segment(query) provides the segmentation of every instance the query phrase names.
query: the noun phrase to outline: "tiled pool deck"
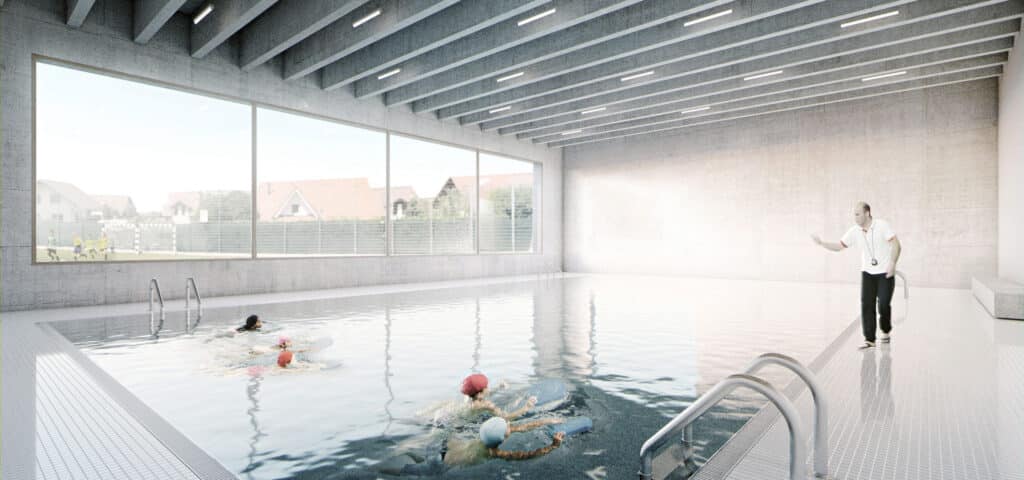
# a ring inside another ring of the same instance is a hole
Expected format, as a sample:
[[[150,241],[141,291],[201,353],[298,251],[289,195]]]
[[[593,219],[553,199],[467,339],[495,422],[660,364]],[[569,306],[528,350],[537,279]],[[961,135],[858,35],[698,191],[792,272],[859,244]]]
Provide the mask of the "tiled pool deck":
[[[860,352],[856,347],[862,340],[858,329],[842,340],[817,375],[829,402],[829,477],[846,480],[883,480],[1024,479],[1024,322],[992,319],[966,290],[912,289],[911,298],[894,309],[893,343]],[[771,428],[738,433],[734,439],[745,436],[759,437],[752,445],[730,445],[720,452],[721,459],[712,459],[697,479],[758,480],[788,478],[788,434],[785,424],[771,406],[761,411],[774,417]],[[811,433],[813,407],[805,388],[796,401],[805,432]],[[808,458],[813,449],[808,437]]]

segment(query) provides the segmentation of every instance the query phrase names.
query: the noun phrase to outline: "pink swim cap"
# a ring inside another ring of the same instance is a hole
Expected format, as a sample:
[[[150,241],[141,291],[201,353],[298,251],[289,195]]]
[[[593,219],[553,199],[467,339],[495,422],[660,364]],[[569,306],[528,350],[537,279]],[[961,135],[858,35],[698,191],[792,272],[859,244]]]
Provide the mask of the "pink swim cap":
[[[278,346],[283,346],[291,342],[290,338],[287,336],[282,336],[284,335],[280,336],[278,342]]]
[[[488,385],[488,380],[485,375],[477,373],[468,376],[463,380],[461,392],[466,395],[472,397],[486,389]]]
[[[285,367],[291,363],[293,358],[293,353],[290,351],[284,351],[279,354],[277,361],[278,366]]]

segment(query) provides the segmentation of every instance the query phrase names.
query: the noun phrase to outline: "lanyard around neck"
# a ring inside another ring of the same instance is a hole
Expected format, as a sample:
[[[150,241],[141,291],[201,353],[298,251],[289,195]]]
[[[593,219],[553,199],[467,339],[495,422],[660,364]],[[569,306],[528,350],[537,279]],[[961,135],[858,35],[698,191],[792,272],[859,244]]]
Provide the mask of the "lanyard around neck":
[[[867,234],[863,229],[862,234],[864,237],[865,242],[865,246],[868,250],[869,254],[871,257],[872,261],[876,261],[875,251],[873,243],[873,235],[874,223],[872,220],[872,223],[868,230],[869,230],[871,234],[871,239],[869,244]]]

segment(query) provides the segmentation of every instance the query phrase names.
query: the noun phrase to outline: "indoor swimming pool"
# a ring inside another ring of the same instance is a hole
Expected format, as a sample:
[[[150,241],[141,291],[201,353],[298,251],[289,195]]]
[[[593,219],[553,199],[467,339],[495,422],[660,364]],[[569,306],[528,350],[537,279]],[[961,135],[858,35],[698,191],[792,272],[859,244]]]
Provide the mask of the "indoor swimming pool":
[[[566,384],[569,397],[552,411],[528,414],[524,419],[589,417],[594,430],[567,439],[560,448],[543,457],[524,461],[489,460],[476,465],[423,471],[446,478],[633,478],[640,443],[720,379],[745,367],[758,353],[783,352],[809,363],[856,319],[858,299],[852,286],[615,276],[550,276],[478,286],[421,290],[239,308],[208,309],[196,326],[194,313],[187,327],[184,312],[169,312],[158,334],[152,335],[149,314],[51,324],[129,391],[241,479],[403,478],[403,465],[418,462],[425,468],[440,450],[438,412],[461,402],[460,383],[465,376],[477,371],[487,374],[499,403],[515,406],[532,384],[555,381]],[[707,459],[764,403],[741,391],[696,423],[699,459]],[[297,356],[287,368],[277,367],[274,347],[281,337],[288,337]],[[248,314],[256,313],[264,323],[261,332],[232,334]],[[502,448],[534,449],[548,441],[535,435],[508,442]],[[763,375],[781,388],[790,381],[789,375],[769,368]],[[449,432],[450,436],[472,438],[476,425]]]

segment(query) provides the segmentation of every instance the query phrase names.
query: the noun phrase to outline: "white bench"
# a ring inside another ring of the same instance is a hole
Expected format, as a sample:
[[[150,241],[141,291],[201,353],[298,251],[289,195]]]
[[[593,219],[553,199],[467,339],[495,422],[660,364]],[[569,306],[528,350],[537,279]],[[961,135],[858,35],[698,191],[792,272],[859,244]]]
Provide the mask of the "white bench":
[[[973,294],[992,316],[998,318],[1024,320],[1024,285],[1007,280],[994,277],[973,277],[972,282],[972,290]]]

